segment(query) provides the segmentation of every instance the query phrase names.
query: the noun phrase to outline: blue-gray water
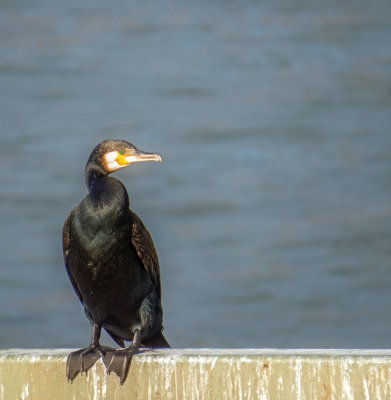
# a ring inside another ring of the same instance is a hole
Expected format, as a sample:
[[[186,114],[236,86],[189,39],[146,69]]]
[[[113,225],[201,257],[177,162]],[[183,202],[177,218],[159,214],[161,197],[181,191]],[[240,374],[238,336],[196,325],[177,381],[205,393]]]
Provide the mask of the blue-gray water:
[[[3,0],[0,4],[0,305],[0,347],[85,346],[90,340],[90,327],[64,270],[61,245],[61,229],[68,212],[85,196],[83,169],[91,149],[103,138],[124,138],[144,150],[161,152],[165,162],[136,165],[115,174],[127,185],[133,207],[151,231],[160,258],[166,335],[173,346],[247,347],[391,347],[391,1],[202,1],[96,1]]]

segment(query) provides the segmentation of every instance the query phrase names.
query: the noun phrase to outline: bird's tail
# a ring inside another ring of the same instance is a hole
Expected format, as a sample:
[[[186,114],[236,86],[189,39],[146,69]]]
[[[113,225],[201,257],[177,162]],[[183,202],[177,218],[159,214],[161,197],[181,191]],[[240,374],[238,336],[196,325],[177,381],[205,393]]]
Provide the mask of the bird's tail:
[[[143,339],[142,344],[142,345],[146,347],[159,348],[169,348],[171,347],[167,341],[162,333],[163,332],[160,332],[154,336],[153,337],[146,340]]]

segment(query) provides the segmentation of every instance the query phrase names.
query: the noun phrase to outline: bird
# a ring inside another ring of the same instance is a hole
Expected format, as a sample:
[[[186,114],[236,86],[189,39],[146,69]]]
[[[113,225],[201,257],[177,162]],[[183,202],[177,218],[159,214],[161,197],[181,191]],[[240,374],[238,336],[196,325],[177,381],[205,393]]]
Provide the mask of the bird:
[[[85,169],[85,178],[88,194],[69,214],[64,224],[62,237],[65,268],[73,288],[84,308],[85,314],[92,325],[92,338],[89,346],[70,353],[67,359],[67,373],[68,381],[72,382],[79,373],[87,372],[101,357],[109,374],[114,371],[119,377],[121,385],[125,382],[133,355],[139,352],[140,346],[158,348],[169,348],[170,346],[163,334],[160,271],[158,258],[151,235],[139,217],[129,207],[129,196],[123,183],[109,174],[137,162],[148,161],[163,161],[160,154],[141,151],[128,141],[117,139],[109,139],[101,142],[94,148],[88,159]],[[119,349],[100,345],[100,338],[102,327],[120,347]],[[125,349],[125,341],[132,341],[131,345]]]

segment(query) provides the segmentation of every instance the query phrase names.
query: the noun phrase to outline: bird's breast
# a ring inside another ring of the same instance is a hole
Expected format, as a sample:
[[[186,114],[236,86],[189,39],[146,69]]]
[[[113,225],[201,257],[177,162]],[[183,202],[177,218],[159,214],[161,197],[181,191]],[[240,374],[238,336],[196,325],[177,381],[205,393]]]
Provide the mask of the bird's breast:
[[[125,246],[125,243],[129,244],[130,240],[126,239],[130,234],[130,224],[128,224],[126,220],[121,223],[117,220],[106,218],[97,218],[96,216],[82,215],[79,213],[73,221],[72,226],[72,238],[76,241],[81,250],[85,252],[91,259],[101,259],[111,255],[112,252],[118,247]]]

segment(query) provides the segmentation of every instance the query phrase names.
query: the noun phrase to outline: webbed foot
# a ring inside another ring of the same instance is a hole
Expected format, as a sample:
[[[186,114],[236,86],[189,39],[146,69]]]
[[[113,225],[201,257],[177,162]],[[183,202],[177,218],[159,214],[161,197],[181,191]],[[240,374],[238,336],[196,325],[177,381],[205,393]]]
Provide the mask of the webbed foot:
[[[139,352],[141,333],[137,330],[135,334],[133,340],[133,344],[129,348],[125,349],[119,349],[106,352],[102,358],[105,365],[107,369],[107,373],[115,372],[120,379],[120,383],[122,386],[126,379],[133,356]]]
[[[74,352],[70,353],[67,359],[67,367],[66,374],[67,372],[68,381],[73,381],[76,376],[80,373],[87,372],[95,363],[102,355],[96,348],[89,347],[87,348],[78,350]]]
[[[101,329],[99,325],[94,324],[93,329],[93,333],[91,342],[89,347],[78,350],[73,352],[68,355],[66,367],[66,372],[68,380],[72,382],[79,373],[87,372],[96,362],[99,358],[103,357],[106,353],[112,351],[113,349],[109,347],[104,346],[100,346],[99,341],[100,331]]]
[[[125,382],[129,369],[134,354],[138,353],[138,349],[130,347],[131,348],[115,350],[107,352],[103,358],[103,361],[107,369],[107,373],[115,372],[120,379],[120,383],[121,385]]]

